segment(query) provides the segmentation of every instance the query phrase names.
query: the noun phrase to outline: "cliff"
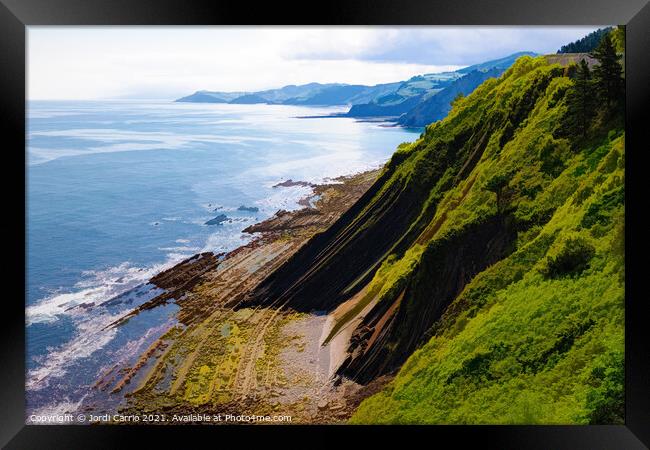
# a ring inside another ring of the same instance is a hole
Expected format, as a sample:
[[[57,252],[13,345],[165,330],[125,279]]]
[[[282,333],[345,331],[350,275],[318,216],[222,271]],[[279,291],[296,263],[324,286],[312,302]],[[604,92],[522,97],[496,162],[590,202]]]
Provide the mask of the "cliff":
[[[112,324],[119,326],[142,311],[172,301],[178,305],[177,320],[132,367],[113,369],[102,375],[97,388],[126,396],[126,411],[188,413],[243,410],[258,414],[288,413],[304,423],[332,423],[349,419],[354,423],[623,423],[625,139],[621,101],[589,78],[616,75],[617,61],[611,57],[607,72],[603,58],[575,66],[581,55],[563,54],[546,57],[521,57],[498,77],[488,77],[469,94],[456,100],[446,117],[429,125],[416,142],[401,144],[382,170],[343,179],[329,185],[313,186],[315,197],[301,211],[283,212],[246,230],[260,235],[250,243],[225,255],[199,254],[152,278],[149,283],[164,291]],[[289,180],[274,186],[280,188],[309,183]],[[465,76],[482,77],[480,69]]]
[[[370,189],[328,229],[316,235],[248,295],[241,306],[285,307],[299,312],[326,311],[333,319],[325,344],[343,338],[348,350],[337,370],[338,375],[364,384],[397,372],[395,380],[384,390],[362,403],[352,422],[501,423],[567,423],[618,422],[622,421],[623,314],[624,140],[621,118],[599,111],[588,138],[580,139],[566,131],[568,94],[572,85],[567,68],[543,58],[522,57],[498,79],[488,78],[473,93],[457,102],[444,120],[430,124],[417,142],[400,146]]]

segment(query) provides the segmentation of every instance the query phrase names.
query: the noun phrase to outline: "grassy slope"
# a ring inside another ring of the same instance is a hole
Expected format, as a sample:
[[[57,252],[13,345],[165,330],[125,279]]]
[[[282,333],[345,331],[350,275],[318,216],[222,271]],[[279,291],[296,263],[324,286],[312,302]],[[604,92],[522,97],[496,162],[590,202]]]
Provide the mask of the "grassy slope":
[[[558,66],[548,65],[543,58],[524,57],[498,80],[489,80],[456,106],[446,119],[430,126],[420,141],[400,148],[386,170],[416,182],[429,148],[441,148],[440,143],[459,141],[470,130],[489,130],[490,137],[477,165],[456,183],[435,183],[428,200],[438,205],[428,227],[407,250],[388,257],[371,282],[370,292],[379,293],[382,302],[392,302],[410,282],[413,291],[425,250],[466,227],[498,214],[494,193],[485,188],[489,179],[508,173],[510,180],[504,194],[507,198],[507,217],[518,230],[516,247],[510,255],[479,273],[465,286],[430,332],[433,337],[410,357],[388,388],[363,402],[351,421],[357,423],[394,422],[455,423],[574,423],[621,421],[623,361],[623,221],[624,152],[622,132],[612,129],[608,136],[573,150],[567,140],[554,137],[565,113],[564,94],[570,83]],[[387,343],[399,347],[399,339]]]

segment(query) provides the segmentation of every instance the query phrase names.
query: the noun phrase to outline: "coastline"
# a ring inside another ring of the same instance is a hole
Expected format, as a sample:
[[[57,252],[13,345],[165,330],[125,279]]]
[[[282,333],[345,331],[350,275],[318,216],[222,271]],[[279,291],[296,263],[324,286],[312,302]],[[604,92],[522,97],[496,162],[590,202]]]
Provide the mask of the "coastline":
[[[25,424],[245,424],[274,422],[296,424],[624,424],[626,419],[625,254],[625,28],[600,29],[550,55],[516,54],[450,72],[418,75],[404,82],[372,86],[393,91],[369,94],[363,85],[343,85],[340,97],[319,90],[318,98],[353,98],[346,113],[317,116],[343,107],[317,107],[301,93],[302,105],[276,100],[261,104],[257,93],[246,94],[220,105],[170,105],[144,99],[130,107],[113,100],[29,108],[29,128],[25,263]],[[287,85],[272,96],[292,92],[311,85]],[[581,43],[595,46],[590,53],[562,53],[565,49],[582,50]],[[355,115],[404,111],[400,117]]]
[[[255,235],[252,241],[226,254],[199,253],[152,277],[149,282],[162,290],[161,294],[133,309],[107,327],[118,327],[142,311],[173,302],[179,307],[176,316],[178,322],[147,348],[131,367],[124,367],[99,377],[95,386],[111,396],[123,396],[125,401],[120,411],[189,414],[211,411],[256,414],[282,413],[291,415],[294,422],[329,423],[346,420],[361,400],[384,383],[386,379],[365,387],[347,380],[333,380],[330,361],[342,361],[345,345],[320,345],[331,323],[325,314],[298,313],[282,308],[237,308],[249,292],[289,258],[311,238],[326,229],[360,198],[375,181],[382,169],[376,169],[334,179],[329,183],[312,185],[312,194],[300,201],[304,208],[289,212],[280,210],[272,217],[248,227],[244,231]],[[101,405],[87,405],[84,410],[99,412]]]
[[[290,211],[279,210],[271,217],[249,226],[242,231],[254,235],[251,241],[226,253],[203,252],[195,254],[153,276],[148,282],[165,292],[142,304],[106,327],[118,326],[141,311],[174,301],[181,307],[181,322],[190,323],[201,314],[193,303],[197,302],[196,298],[189,299],[186,295],[191,292],[196,285],[206,281],[211,271],[222,272],[231,272],[234,266],[249,265],[249,259],[254,259],[258,262],[250,266],[257,272],[262,270],[266,276],[273,271],[261,261],[280,259],[284,260],[300,248],[309,238],[328,227],[342,214],[366,191],[379,175],[381,169],[373,169],[353,174],[340,176],[328,183],[314,184],[300,181],[280,183],[273,187],[280,187],[302,184],[312,187],[312,193],[298,201],[302,208]],[[231,306],[235,305],[239,295],[235,295],[224,305]],[[228,282],[238,282],[234,278]],[[276,261],[274,267],[281,264]],[[183,308],[188,312],[183,315]]]
[[[396,129],[385,131],[375,125],[341,121],[334,136],[322,135],[324,121],[296,121],[294,117],[322,111],[318,109],[288,106],[256,112],[254,105],[181,109],[157,102],[125,103],[100,101],[85,117],[91,122],[106,111],[124,139],[156,133],[155,154],[107,148],[100,155],[93,152],[31,167],[29,222],[31,236],[28,252],[27,351],[28,372],[26,386],[27,410],[42,413],[80,410],[88,406],[112,410],[147,367],[137,370],[119,394],[109,395],[115,383],[138,364],[138,359],[155,341],[177,324],[182,327],[205,307],[212,311],[215,303],[205,296],[226,297],[245,291],[274,270],[273,262],[279,265],[317,228],[327,228],[328,218],[313,213],[323,185],[344,183],[340,177],[382,167],[396,146],[417,136],[413,133]],[[32,120],[31,134],[46,133],[58,115],[86,111],[83,102],[66,105],[32,106],[30,114],[44,118]],[[71,119],[56,123],[71,138],[83,137],[103,146],[105,136],[102,129],[80,127]],[[275,219],[277,239],[267,232],[241,233],[244,228],[271,217],[279,210],[295,211],[301,207],[299,214]],[[155,131],[126,120],[134,114],[155,124]],[[44,135],[44,148],[57,147],[64,137]],[[176,152],[167,134],[172,128],[174,139],[188,149]],[[176,167],[173,186],[164,175],[170,166]],[[298,131],[278,140],[276,135],[299,125]],[[132,168],[147,163],[147,170],[134,177]],[[348,207],[341,203],[330,211],[336,216]],[[90,389],[98,378],[105,382],[100,390]],[[241,121],[243,130],[232,129],[231,120]],[[115,195],[115,179],[124,195]],[[220,286],[204,282],[215,277]],[[188,126],[168,128],[178,121]],[[199,265],[193,258],[205,252]],[[59,186],[49,195],[47,185]],[[201,271],[214,272],[211,276],[199,276]],[[207,138],[213,151],[205,151]],[[94,183],[97,177],[111,182]],[[156,276],[165,272],[170,279]],[[67,193],[75,192],[74,202]],[[185,271],[178,267],[185,260]],[[196,292],[209,286],[205,293]]]
[[[328,115],[297,116],[296,117],[298,119],[331,119],[340,118],[353,119],[357,122],[362,123],[374,123],[381,127],[392,128],[404,128],[402,129],[425,128],[423,127],[416,127],[403,125],[399,123],[400,116],[364,116],[348,115],[348,113],[335,113]]]

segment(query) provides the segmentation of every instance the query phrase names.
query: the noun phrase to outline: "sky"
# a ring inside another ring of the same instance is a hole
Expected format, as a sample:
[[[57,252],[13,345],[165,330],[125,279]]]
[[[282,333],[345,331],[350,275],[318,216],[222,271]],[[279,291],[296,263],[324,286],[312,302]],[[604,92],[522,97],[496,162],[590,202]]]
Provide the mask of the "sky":
[[[201,90],[226,91],[252,91],[313,82],[333,82],[370,85],[403,80],[419,74],[446,71],[502,57],[520,51],[555,53],[559,47],[582,37],[600,27],[439,27],[153,27],[89,27],[29,26],[27,32],[27,95],[29,100],[52,99],[89,100],[126,98],[173,99]]]

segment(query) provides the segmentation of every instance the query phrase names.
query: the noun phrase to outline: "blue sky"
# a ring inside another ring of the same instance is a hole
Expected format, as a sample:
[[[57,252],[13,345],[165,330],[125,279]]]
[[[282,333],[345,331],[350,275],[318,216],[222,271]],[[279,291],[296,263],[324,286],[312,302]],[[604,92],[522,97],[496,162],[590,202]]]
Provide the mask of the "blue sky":
[[[450,70],[523,51],[554,54],[560,46],[584,36],[598,27],[332,27],[28,27],[28,99],[176,98],[201,89],[229,91],[250,91],[311,82],[332,82],[374,84],[403,80],[418,74]]]

